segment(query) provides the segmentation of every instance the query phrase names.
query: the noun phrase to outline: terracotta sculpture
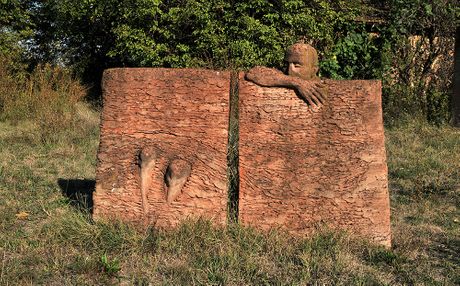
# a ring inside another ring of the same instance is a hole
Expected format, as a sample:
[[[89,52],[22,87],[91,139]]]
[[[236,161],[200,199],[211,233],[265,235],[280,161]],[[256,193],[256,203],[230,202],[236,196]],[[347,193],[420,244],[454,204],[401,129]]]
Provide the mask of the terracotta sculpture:
[[[310,235],[323,226],[346,230],[386,246],[391,246],[390,214],[385,146],[381,102],[381,82],[368,80],[346,81],[327,80],[326,84],[318,78],[318,57],[314,48],[305,44],[293,44],[285,54],[289,65],[286,73],[265,67],[256,67],[245,73],[197,69],[125,68],[105,70],[103,80],[103,107],[93,212],[94,219],[118,219],[163,228],[176,227],[183,219],[204,217],[221,226],[228,223],[229,204],[237,205],[231,210],[241,224],[262,229],[282,228],[296,235]],[[230,165],[239,170],[238,193],[229,197],[229,183],[227,173],[229,147],[237,147],[239,159]],[[229,146],[229,138],[238,134],[238,146]],[[238,132],[229,128],[233,123],[238,127]]]
[[[182,219],[203,217],[221,226],[227,222],[227,156],[230,72],[192,69],[130,68],[106,69],[102,85],[104,98],[95,192],[93,196],[94,205],[93,212],[94,218],[117,219],[136,223],[142,226],[153,225],[159,228],[169,228],[178,225]]]
[[[294,89],[299,96],[308,103],[312,110],[315,110],[326,102],[326,98],[325,94],[322,90],[323,84],[317,75],[318,69],[318,56],[316,50],[310,45],[301,43],[297,43],[288,48],[286,55],[286,60],[288,63],[287,76],[278,70],[265,67],[257,66],[248,71],[245,76],[246,79],[264,87],[284,87]]]
[[[174,159],[168,166],[165,175],[165,183],[167,191],[167,202],[173,202],[181,194],[182,189],[190,175],[192,167],[190,163],[184,160],[180,159]]]
[[[138,163],[140,170],[140,176],[141,184],[140,182],[141,190],[142,207],[144,215],[148,215],[149,211],[149,207],[147,199],[147,192],[151,185],[151,174],[155,167],[156,159],[157,156],[155,150],[152,148],[145,148],[140,151],[138,157]]]
[[[180,194],[182,189],[190,175],[191,171],[191,164],[188,162],[181,159],[174,159],[169,163],[165,172],[164,180],[166,192],[166,201],[169,202],[175,201]],[[139,152],[139,158],[138,156],[140,171],[140,180],[142,204],[144,215],[148,215],[149,211],[149,208],[147,200],[147,192],[151,186],[152,174],[154,171],[156,162],[159,161],[159,151],[151,147],[146,147]]]

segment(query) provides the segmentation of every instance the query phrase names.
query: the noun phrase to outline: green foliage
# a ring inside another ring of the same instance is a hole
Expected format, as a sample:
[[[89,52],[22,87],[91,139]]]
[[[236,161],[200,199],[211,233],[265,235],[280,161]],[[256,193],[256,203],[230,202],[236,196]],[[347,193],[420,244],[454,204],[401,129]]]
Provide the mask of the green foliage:
[[[11,53],[11,50],[6,49],[17,46],[17,42],[31,36],[32,30],[32,23],[31,23],[29,7],[31,1],[19,0],[0,0],[0,51],[2,54],[7,53]]]
[[[351,25],[346,30],[346,35],[338,39],[332,49],[324,56],[323,60],[320,64],[322,75],[334,79],[372,79],[378,77],[378,72],[381,67],[379,59],[379,43],[375,36],[365,31],[363,26]]]
[[[450,116],[449,99],[452,87],[453,69],[453,57],[455,28],[459,25],[460,5],[458,0],[451,1],[437,0],[432,1],[420,0],[405,1],[401,0],[389,0],[387,23],[381,32],[382,44],[381,52],[382,70],[382,78],[384,89],[384,96],[383,100],[385,115],[387,123],[397,122],[399,117],[407,115],[424,116],[428,122],[438,124],[449,121]]]
[[[316,0],[308,3],[304,1],[290,0],[275,2],[262,0],[244,1],[225,1],[221,0],[205,1],[163,1],[153,0],[131,1],[83,1],[77,5],[72,1],[47,1],[45,5],[51,19],[59,29],[54,34],[55,41],[63,41],[61,45],[67,51],[72,51],[67,59],[85,69],[92,67],[96,63],[102,63],[103,67],[115,65],[129,66],[194,67],[204,67],[221,69],[232,68],[247,68],[255,65],[282,66],[285,47],[300,39],[312,41],[321,46],[327,47],[334,42],[334,30],[339,25],[354,18],[357,13],[350,1],[324,1]]]
[[[24,41],[31,38],[33,31],[33,24],[31,20],[31,14],[29,10],[30,1],[22,0],[0,0],[0,58],[1,63],[0,64],[15,72],[21,71],[24,67],[22,62],[25,51]]]
[[[381,79],[383,83],[383,98],[385,121],[390,125],[407,115],[423,116],[429,122],[440,124],[449,120],[449,94],[452,86],[453,60],[453,31],[459,24],[460,6],[458,0],[409,0],[372,1],[316,0],[309,1],[293,0],[274,1],[266,0],[233,1],[215,0],[208,1],[198,0],[130,0],[126,1],[104,0],[87,0],[83,1],[61,0],[38,1],[30,0],[1,0],[0,5],[0,54],[9,60],[9,68],[24,70],[19,64],[23,58],[34,58],[32,65],[43,61],[71,66],[83,80],[98,84],[103,70],[110,67],[199,67],[217,69],[247,69],[256,65],[283,68],[284,52],[286,47],[299,40],[313,44],[320,51],[320,75],[337,79]],[[365,21],[374,13],[380,18],[376,23]]]
[[[209,1],[194,0],[188,1],[135,0],[125,1],[104,0],[100,1],[62,1],[52,0],[39,4],[43,16],[39,18],[35,40],[40,54],[47,60],[60,60],[70,64],[86,78],[98,82],[103,68],[118,66],[175,67],[201,67],[217,69],[246,69],[259,64],[282,69],[285,48],[296,41],[301,40],[311,43],[320,51],[320,75],[337,79],[379,79],[383,80],[385,117],[389,124],[397,120],[401,113],[422,115],[429,121],[439,124],[449,119],[448,97],[451,86],[452,57],[449,53],[453,46],[452,33],[459,14],[458,1],[392,0],[384,4],[360,1],[324,0],[305,1],[295,0],[273,1],[264,0],[234,1],[215,0]],[[382,22],[378,26],[358,24],[357,18],[364,19],[375,11],[375,7],[385,9],[380,13]],[[416,39],[410,37],[418,34]]]
[[[119,260],[118,259],[114,259],[110,260],[107,256],[107,254],[103,254],[100,259],[100,262],[103,269],[108,275],[114,275],[118,273],[121,269]]]

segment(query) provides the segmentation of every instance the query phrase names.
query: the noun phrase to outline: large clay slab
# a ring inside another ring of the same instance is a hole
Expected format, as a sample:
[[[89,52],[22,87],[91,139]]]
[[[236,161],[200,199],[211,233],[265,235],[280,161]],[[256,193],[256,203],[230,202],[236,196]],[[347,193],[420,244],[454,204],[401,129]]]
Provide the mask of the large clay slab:
[[[326,81],[326,90],[329,102],[317,112],[312,112],[305,103],[290,89],[260,87],[240,77],[239,91],[240,117],[239,165],[240,174],[239,219],[243,224],[265,229],[281,227],[293,233],[303,235],[311,233],[318,227],[325,225],[334,228],[345,229],[385,245],[390,245],[390,214],[387,181],[387,170],[381,104],[381,85],[379,81]]]
[[[230,73],[208,70],[180,69],[123,68],[106,70],[103,77],[103,105],[93,214],[95,218],[117,218],[128,221],[140,221],[162,227],[174,226],[181,220],[190,217],[203,217],[213,220],[219,224],[224,224],[226,220],[227,199],[226,156],[227,151]],[[180,180],[174,194],[168,197],[168,186],[165,181],[171,176],[170,171],[172,162],[179,162],[179,166],[185,162],[189,173],[180,174]]]

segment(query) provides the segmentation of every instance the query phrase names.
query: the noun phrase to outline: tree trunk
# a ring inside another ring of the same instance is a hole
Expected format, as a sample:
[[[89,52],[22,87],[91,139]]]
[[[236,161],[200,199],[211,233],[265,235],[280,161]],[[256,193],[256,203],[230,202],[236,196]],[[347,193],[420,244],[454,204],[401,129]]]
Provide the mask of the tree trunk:
[[[455,62],[454,81],[454,85],[452,97],[452,116],[453,114],[452,121],[453,125],[460,128],[460,26],[456,28],[455,43]]]

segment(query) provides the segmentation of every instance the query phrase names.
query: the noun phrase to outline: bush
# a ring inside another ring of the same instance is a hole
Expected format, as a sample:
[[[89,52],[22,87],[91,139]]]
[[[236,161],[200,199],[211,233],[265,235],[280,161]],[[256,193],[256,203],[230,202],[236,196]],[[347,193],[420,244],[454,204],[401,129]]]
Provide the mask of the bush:
[[[86,77],[98,82],[103,69],[116,66],[175,67],[202,67],[216,69],[246,69],[258,64],[282,69],[285,48],[298,40],[303,40],[312,44],[320,51],[320,75],[337,79],[382,79],[384,88],[384,109],[387,122],[397,121],[401,114],[423,116],[429,121],[438,124],[449,120],[450,114],[448,103],[453,68],[453,32],[456,26],[460,9],[453,1],[402,0],[380,1],[358,1],[326,0],[302,1],[297,0],[275,1],[260,0],[238,1],[159,1],[155,0],[119,1],[108,0],[98,1],[85,1],[75,5],[74,0],[57,1],[48,1],[41,6],[45,23],[54,22],[53,29],[39,25],[36,39],[42,55],[57,56],[71,64]],[[358,23],[357,19],[364,19],[373,14],[378,15],[383,22],[378,25]]]
[[[448,121],[450,116],[449,96],[452,86],[454,31],[459,22],[460,8],[458,1],[434,0],[409,0],[369,1],[319,0],[305,1],[295,0],[273,1],[264,0],[234,1],[215,0],[207,1],[194,0],[186,1],[137,0],[123,1],[108,0],[88,1],[55,0],[36,2],[14,0],[5,2],[5,12],[0,13],[0,23],[8,27],[0,32],[0,53],[12,50],[23,51],[37,62],[59,62],[71,67],[85,80],[98,84],[104,69],[111,67],[199,67],[217,69],[247,69],[258,64],[282,69],[285,48],[298,40],[302,40],[315,46],[320,51],[320,75],[337,79],[381,79],[384,87],[383,99],[386,122],[391,124],[399,120],[399,116],[422,116],[428,121],[438,124]],[[372,16],[377,16],[378,20],[373,22]]]
[[[247,68],[257,65],[282,67],[285,47],[299,40],[314,41],[316,45],[326,49],[335,41],[334,32],[340,25],[355,18],[358,13],[356,7],[357,0],[351,1],[335,0],[331,1],[317,0],[307,2],[298,0],[276,1],[225,1],[221,0],[205,1],[159,1],[155,0],[119,1],[108,0],[100,1],[85,1],[75,5],[74,1],[67,0],[59,1],[48,1],[43,7],[44,14],[50,22],[54,22],[57,29],[51,31],[47,26],[39,35],[38,42],[43,38],[61,47],[61,53],[68,61],[84,71],[92,71],[112,66],[187,67],[202,67],[218,69],[239,68]]]
[[[21,120],[28,120],[32,121],[40,127],[40,134],[43,140],[53,139],[55,133],[70,127],[75,121],[75,104],[85,96],[85,89],[78,81],[74,79],[69,71],[64,68],[47,64],[38,66],[29,74],[16,74],[8,71],[8,65],[0,65],[0,120],[15,123]]]

